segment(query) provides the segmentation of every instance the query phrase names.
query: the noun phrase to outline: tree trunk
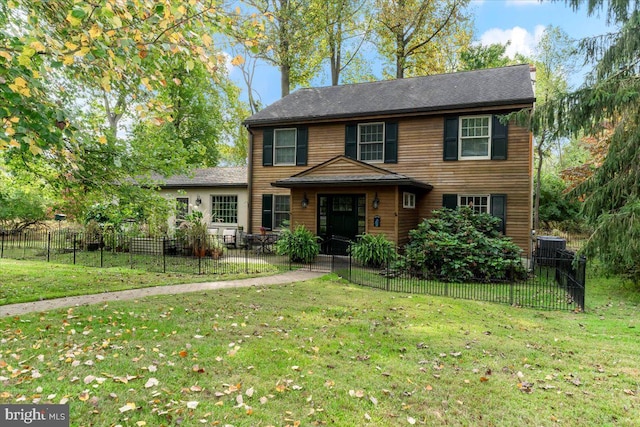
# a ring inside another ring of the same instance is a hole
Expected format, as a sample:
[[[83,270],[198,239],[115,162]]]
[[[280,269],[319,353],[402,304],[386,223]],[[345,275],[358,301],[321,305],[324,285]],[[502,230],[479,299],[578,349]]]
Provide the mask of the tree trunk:
[[[541,174],[543,162],[543,149],[545,138],[543,134],[539,143],[536,148],[538,156],[538,159],[536,167],[536,181],[534,203],[534,209],[533,228],[537,234],[539,227],[539,216],[540,202],[541,180]]]
[[[281,96],[283,97],[287,96],[290,92],[290,67],[288,64],[284,64],[280,67],[281,75]]]

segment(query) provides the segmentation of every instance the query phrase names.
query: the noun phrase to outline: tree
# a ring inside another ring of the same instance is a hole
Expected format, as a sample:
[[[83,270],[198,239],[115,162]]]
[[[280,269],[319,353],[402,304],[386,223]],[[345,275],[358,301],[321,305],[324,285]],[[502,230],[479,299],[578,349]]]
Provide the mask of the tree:
[[[601,9],[606,8],[608,22],[618,25],[618,30],[607,35],[586,39],[581,42],[581,50],[587,60],[592,60],[596,63],[583,86],[553,103],[555,116],[560,118],[564,130],[575,133],[583,132],[587,135],[598,136],[607,125],[611,126],[608,151],[602,163],[591,176],[575,188],[574,193],[584,198],[583,211],[588,220],[594,225],[595,231],[583,250],[586,255],[599,257],[610,272],[622,274],[636,282],[640,281],[640,171],[638,167],[640,156],[640,41],[640,3],[623,0],[569,0],[568,4],[575,8],[585,6],[589,15],[599,13]]]
[[[560,28],[550,26],[546,29],[536,49],[535,65],[536,69],[536,112],[534,119],[533,131],[535,139],[535,164],[536,175],[535,180],[533,229],[539,229],[540,200],[544,159],[548,156],[553,144],[562,136],[561,128],[554,121],[552,110],[548,110],[548,106],[553,105],[554,100],[560,98],[567,92],[568,86],[567,79],[574,66],[575,48],[572,40]]]
[[[514,62],[506,55],[506,48],[510,45],[510,41],[505,44],[496,43],[487,46],[479,44],[472,44],[460,53],[458,69],[463,71],[501,67],[504,67]]]
[[[251,13],[245,26],[253,27],[258,26],[264,27],[264,35],[258,40],[254,55],[259,58],[279,68],[281,76],[281,93],[283,97],[289,94],[292,88],[299,85],[306,85],[317,72],[322,58],[319,54],[318,43],[321,37],[316,14],[308,0],[243,0],[247,5],[259,14]]]
[[[383,57],[393,64],[394,78],[402,78],[406,76],[444,72],[449,52],[459,50],[460,46],[464,46],[470,42],[470,30],[467,26],[469,22],[464,12],[469,0],[448,0],[444,1],[426,0],[377,0],[377,21],[378,49]]]
[[[331,86],[339,85],[341,73],[350,66],[359,65],[362,59],[361,49],[370,36],[371,20],[365,10],[370,4],[370,0],[334,0],[329,2],[321,1],[315,6],[317,10],[321,27],[324,28],[324,43],[326,47],[326,56],[328,56],[331,79]]]
[[[67,79],[92,83],[91,88],[100,88],[109,114],[109,129],[113,133],[126,102],[137,97],[143,89],[150,93],[164,85],[167,79],[160,66],[164,60],[178,54],[190,55],[190,63],[201,62],[211,73],[219,67],[219,58],[213,42],[213,34],[225,31],[232,23],[229,17],[221,13],[215,2],[202,0],[183,2],[175,0],[161,3],[136,0],[125,2],[111,0],[99,2],[65,0],[54,2],[43,2],[31,0],[15,0],[1,3],[0,12],[0,91],[3,102],[0,108],[0,119],[5,127],[0,137],[0,148],[12,147],[31,150],[35,155],[51,147],[60,148],[74,136],[75,125],[72,114],[65,110],[65,106],[56,104],[56,83],[62,74]],[[158,103],[146,103],[145,109],[161,120],[167,117],[167,109]]]

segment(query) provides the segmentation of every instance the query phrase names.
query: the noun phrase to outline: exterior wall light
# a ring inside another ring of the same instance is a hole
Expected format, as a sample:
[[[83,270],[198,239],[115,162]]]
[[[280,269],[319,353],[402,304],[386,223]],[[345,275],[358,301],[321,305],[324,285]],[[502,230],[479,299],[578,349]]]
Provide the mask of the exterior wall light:
[[[305,192],[303,197],[301,201],[301,204],[302,208],[307,208],[309,203],[306,192]]]
[[[377,191],[373,200],[372,205],[374,209],[378,209],[380,201],[378,197]]]
[[[195,201],[195,204],[198,206],[200,206],[202,202],[200,195],[197,195],[197,197]]]

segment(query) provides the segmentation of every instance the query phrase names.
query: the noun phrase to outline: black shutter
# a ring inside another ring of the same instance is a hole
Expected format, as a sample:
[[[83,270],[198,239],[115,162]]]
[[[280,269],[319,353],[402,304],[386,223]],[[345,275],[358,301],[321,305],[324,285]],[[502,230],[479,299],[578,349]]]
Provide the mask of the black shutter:
[[[491,156],[491,160],[507,160],[507,148],[508,128],[508,124],[502,124],[499,120],[497,115],[492,115]]]
[[[458,117],[446,117],[444,125],[444,135],[443,158],[446,161],[458,160]]]
[[[357,125],[346,125],[345,138],[345,156],[357,160]]]
[[[263,131],[263,166],[273,166],[273,154],[274,132],[274,128],[264,128]]]
[[[457,194],[443,194],[443,202],[442,206],[445,208],[451,209],[455,209],[457,208],[458,198]]]
[[[499,226],[498,230],[504,234],[506,234],[506,195],[501,194],[499,195],[491,195],[491,199],[490,203],[491,207],[491,215],[501,219],[501,223]]]
[[[394,122],[387,122],[385,125],[385,144],[384,163],[397,163],[398,153],[398,123]]]
[[[273,195],[269,194],[262,194],[262,227],[266,228],[267,230],[271,230],[273,227]]]
[[[307,166],[308,142],[308,131],[307,127],[297,127],[296,154],[296,166]]]

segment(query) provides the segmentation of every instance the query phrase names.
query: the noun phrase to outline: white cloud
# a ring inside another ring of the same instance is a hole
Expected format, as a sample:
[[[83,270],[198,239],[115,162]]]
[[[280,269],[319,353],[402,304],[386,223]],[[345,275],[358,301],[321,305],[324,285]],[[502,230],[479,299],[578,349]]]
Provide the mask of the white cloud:
[[[480,38],[480,43],[484,46],[497,43],[504,44],[509,41],[511,42],[505,52],[508,57],[512,58],[518,53],[531,57],[535,54],[535,49],[546,28],[541,25],[537,25],[532,34],[525,29],[518,26],[508,29],[492,28],[483,33]]]

